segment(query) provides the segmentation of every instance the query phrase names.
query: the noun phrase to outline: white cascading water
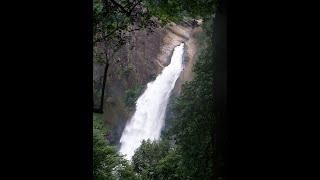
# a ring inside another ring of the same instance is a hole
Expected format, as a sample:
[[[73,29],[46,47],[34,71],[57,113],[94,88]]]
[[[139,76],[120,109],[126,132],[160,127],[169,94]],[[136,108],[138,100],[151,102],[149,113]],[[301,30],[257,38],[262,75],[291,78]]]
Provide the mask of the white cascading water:
[[[132,118],[128,122],[122,134],[120,141],[121,145],[120,149],[120,153],[127,156],[124,157],[130,161],[135,151],[141,144],[142,140],[158,140],[160,137],[162,127],[163,129],[166,109],[170,94],[175,85],[175,83],[179,76],[183,68],[182,62],[183,60],[183,53],[184,43],[181,43],[179,46],[175,47],[171,60],[170,64],[164,68],[161,74],[157,76],[155,80],[147,84],[147,88],[143,94],[139,97],[136,103],[136,110]]]

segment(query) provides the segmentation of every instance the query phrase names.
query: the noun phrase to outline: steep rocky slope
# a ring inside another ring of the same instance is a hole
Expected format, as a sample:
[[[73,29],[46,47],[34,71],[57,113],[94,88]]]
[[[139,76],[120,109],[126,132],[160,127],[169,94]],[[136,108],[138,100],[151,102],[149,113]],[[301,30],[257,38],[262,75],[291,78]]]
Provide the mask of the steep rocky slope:
[[[194,28],[188,23],[175,24],[171,23],[165,27],[157,29],[151,33],[144,31],[135,32],[131,43],[124,46],[114,55],[110,62],[107,78],[104,112],[103,119],[113,126],[112,133],[108,134],[107,137],[113,145],[118,142],[126,122],[135,110],[127,107],[125,103],[125,91],[134,89],[138,85],[144,86],[153,79],[162,71],[163,67],[169,64],[174,47],[178,45],[182,42],[186,42],[185,51],[185,68],[176,84],[173,96],[178,95],[180,90],[180,86],[183,82],[192,80],[192,66],[196,58],[198,44],[196,34],[201,31],[201,27]],[[100,95],[100,91],[102,87],[102,80],[104,69],[104,65],[99,62],[99,57],[103,59],[103,56],[97,56],[100,52],[102,55],[102,49],[103,43],[98,46],[94,47],[93,84],[93,94],[94,102],[99,102]]]

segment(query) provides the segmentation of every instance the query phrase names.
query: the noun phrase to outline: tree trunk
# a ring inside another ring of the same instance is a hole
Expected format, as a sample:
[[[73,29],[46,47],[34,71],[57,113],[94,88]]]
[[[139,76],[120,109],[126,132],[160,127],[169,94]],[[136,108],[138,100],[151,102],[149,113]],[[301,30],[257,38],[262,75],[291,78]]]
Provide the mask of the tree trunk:
[[[93,107],[93,112],[96,113],[103,114],[104,97],[105,91],[106,81],[107,77],[107,73],[109,65],[108,60],[107,53],[106,56],[107,60],[104,72],[103,83],[101,95],[99,108],[97,108]],[[94,102],[93,105],[94,107]]]

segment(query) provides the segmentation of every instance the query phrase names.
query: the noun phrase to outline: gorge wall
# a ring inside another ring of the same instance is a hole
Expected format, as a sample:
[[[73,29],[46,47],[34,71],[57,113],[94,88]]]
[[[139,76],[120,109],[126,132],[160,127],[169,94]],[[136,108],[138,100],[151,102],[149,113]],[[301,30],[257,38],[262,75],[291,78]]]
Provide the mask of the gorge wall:
[[[111,144],[117,144],[119,140],[127,120],[132,116],[134,109],[126,106],[125,101],[125,94],[127,90],[132,90],[138,85],[144,86],[155,78],[169,62],[173,51],[174,47],[178,46],[181,42],[185,42],[185,67],[176,83],[172,96],[176,96],[179,94],[181,84],[192,79],[192,67],[196,59],[198,51],[199,43],[196,35],[201,31],[201,26],[194,27],[188,22],[178,24],[172,23],[162,28],[157,28],[154,32],[140,31],[134,32],[132,42],[120,48],[109,61],[109,67],[107,75],[107,80],[105,92],[104,109],[103,119],[112,126],[112,132],[106,135]],[[94,47],[93,80],[93,94],[94,102],[98,104],[100,101],[100,93],[102,86],[102,82],[104,70],[104,65],[99,62],[99,59],[105,60],[102,49],[103,44],[100,44]],[[200,26],[202,21],[197,21]]]

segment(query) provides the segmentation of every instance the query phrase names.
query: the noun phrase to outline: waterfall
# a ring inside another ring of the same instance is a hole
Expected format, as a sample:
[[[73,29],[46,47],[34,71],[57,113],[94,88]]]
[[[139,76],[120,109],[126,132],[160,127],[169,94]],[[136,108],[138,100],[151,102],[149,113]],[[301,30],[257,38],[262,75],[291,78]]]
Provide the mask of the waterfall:
[[[139,97],[136,103],[136,110],[133,116],[127,123],[121,137],[120,142],[121,143],[120,152],[122,155],[126,155],[126,159],[131,160],[135,150],[141,145],[142,140],[157,140],[160,138],[161,130],[164,125],[165,114],[167,105],[171,92],[175,85],[175,83],[179,76],[183,68],[182,62],[183,60],[183,53],[184,43],[181,43],[179,46],[175,47],[171,60],[170,64],[164,68],[161,74],[159,74],[155,80],[147,84],[147,88],[143,94]]]

